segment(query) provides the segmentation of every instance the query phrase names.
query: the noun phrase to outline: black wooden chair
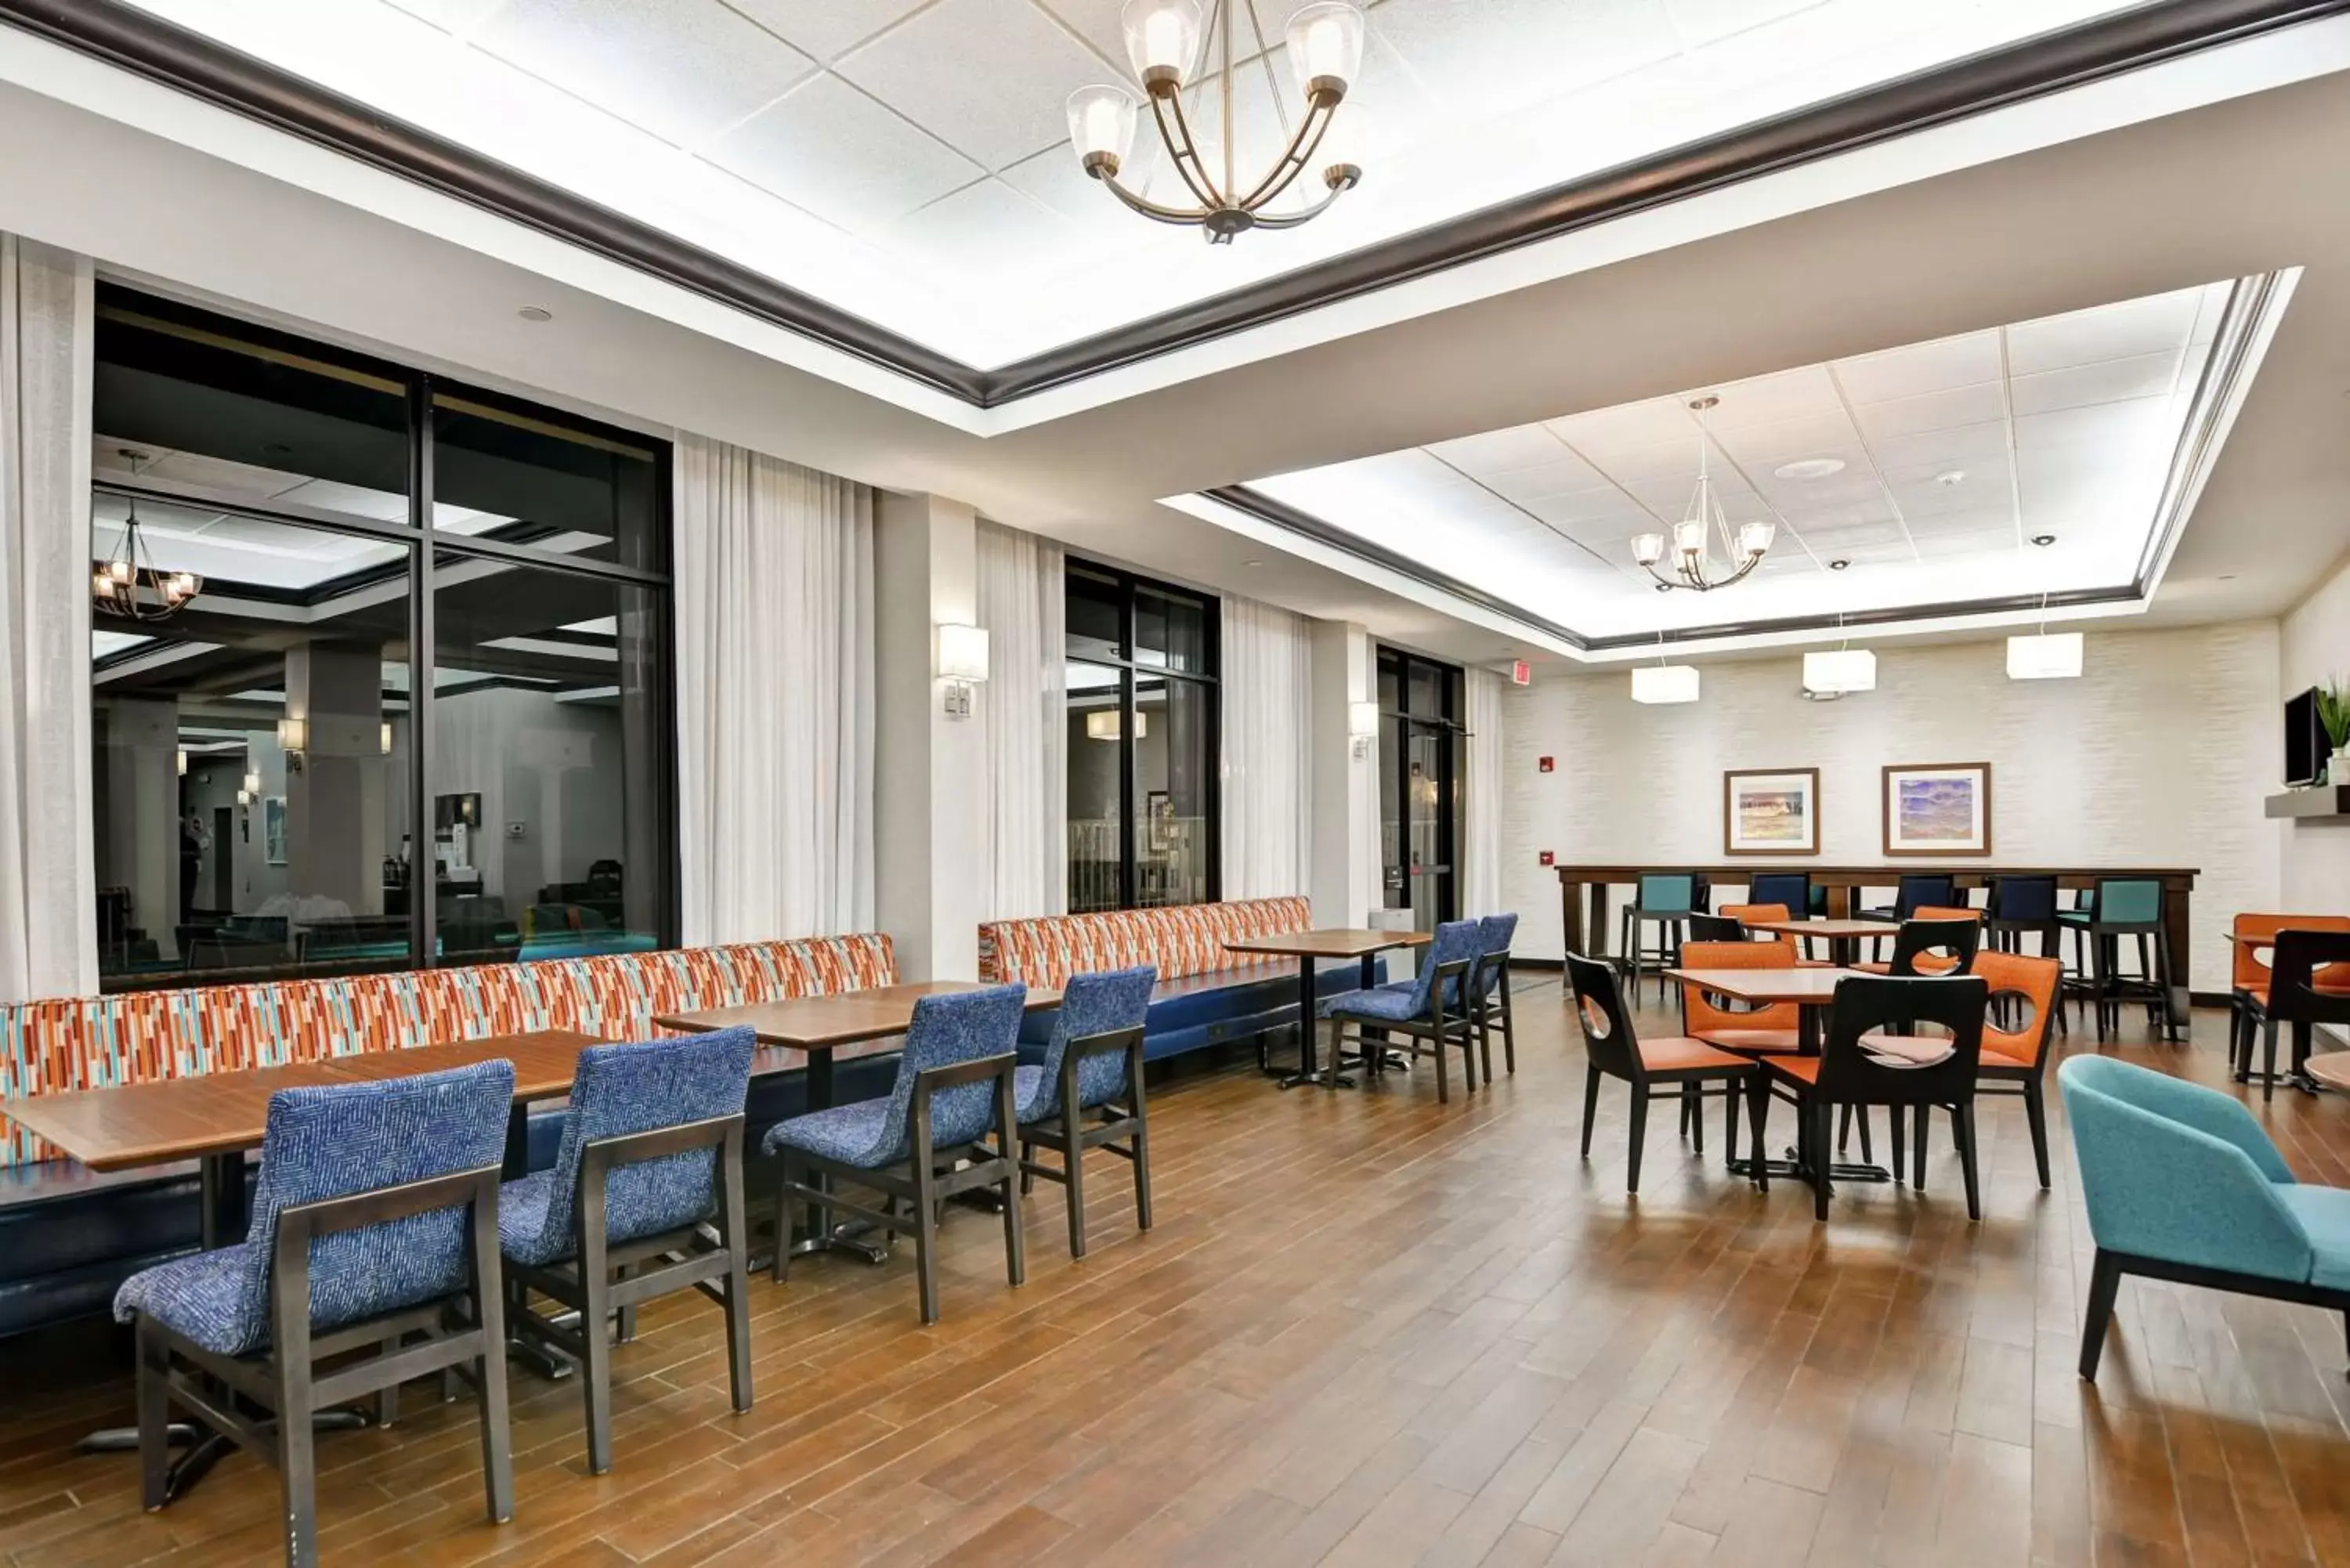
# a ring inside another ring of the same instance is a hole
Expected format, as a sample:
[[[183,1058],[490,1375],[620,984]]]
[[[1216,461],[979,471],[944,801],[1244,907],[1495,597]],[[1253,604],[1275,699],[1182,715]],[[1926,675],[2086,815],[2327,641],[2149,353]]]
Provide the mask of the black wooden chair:
[[[1569,981],[1586,1051],[1586,1079],[1580,1155],[1587,1163],[1596,1124],[1598,1093],[1603,1077],[1616,1077],[1628,1084],[1631,1095],[1627,1191],[1638,1192],[1642,1167],[1646,1126],[1651,1096],[1659,1087],[1678,1089],[1686,1116],[1701,1113],[1706,1085],[1720,1085],[1724,1104],[1725,1161],[1736,1160],[1740,1089],[1755,1079],[1755,1063],[1687,1036],[1643,1040],[1638,1036],[1611,967],[1571,952],[1566,958]],[[1758,1122],[1753,1146],[1758,1157],[1762,1147]]]
[[[743,1108],[755,1039],[747,1026],[711,1033],[591,1047],[581,1052],[555,1167],[507,1184],[501,1220],[510,1325],[522,1343],[553,1348],[581,1367],[589,1473],[601,1475],[611,1468],[611,1329],[617,1317],[621,1338],[632,1337],[635,1309],[648,1300],[691,1288],[724,1310],[733,1409],[746,1412],[753,1401],[748,1299],[747,1227],[743,1194]],[[577,1314],[568,1324],[543,1316],[531,1304],[534,1292]]]
[[[1895,904],[1886,907],[1868,908],[1856,911],[1856,918],[1886,921],[1889,923],[1904,922],[1915,918],[1922,908],[1950,908],[1960,903],[1955,877],[1946,874],[1904,874],[1897,880]],[[1881,950],[1877,940],[1872,940],[1872,958]]]
[[[402,1382],[454,1368],[470,1369],[477,1395],[489,1518],[510,1520],[515,1500],[498,1251],[500,1168],[514,1083],[513,1064],[499,1059],[433,1075],[283,1090],[271,1096],[251,1230],[241,1243],[168,1262],[131,1276],[117,1293],[115,1316],[135,1326],[142,1504],[159,1511],[195,1482],[232,1441],[279,1467],[286,1563],[302,1568],[317,1563],[315,1418],[370,1394],[388,1416],[388,1392]],[[170,1410],[176,1404],[210,1432],[175,1465],[170,1459]]]
[[[2315,971],[2329,965],[2350,965],[2350,932],[2288,929],[2277,933],[2272,958],[2267,992],[2257,1018],[2263,1050],[2262,1098],[2272,1098],[2275,1083],[2279,1027],[2290,1026],[2290,1078],[2299,1087],[2314,1090],[2304,1070],[2312,1050],[2314,1028],[2317,1023],[2350,1024],[2350,993],[2339,989],[2319,987]],[[2337,968],[2335,975],[2350,972]]]

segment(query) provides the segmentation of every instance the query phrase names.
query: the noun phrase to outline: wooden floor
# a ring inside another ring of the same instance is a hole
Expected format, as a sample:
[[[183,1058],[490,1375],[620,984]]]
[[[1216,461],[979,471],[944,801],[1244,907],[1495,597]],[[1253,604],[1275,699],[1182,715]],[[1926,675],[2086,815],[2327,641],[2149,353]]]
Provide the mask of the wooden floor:
[[[2097,1388],[2073,1374],[2090,1244],[2057,1104],[2057,1189],[2039,1191],[2017,1103],[1985,1102],[1986,1221],[1969,1225],[1946,1139],[1922,1198],[1901,1187],[1845,1188],[1825,1227],[1792,1182],[1761,1197],[1677,1142],[1670,1107],[1655,1112],[1643,1194],[1623,1194],[1624,1095],[1610,1087],[1591,1164],[1575,1157],[1584,1074],[1553,981],[1521,987],[1521,1072],[1490,1092],[1439,1107],[1427,1074],[1367,1093],[1279,1092],[1244,1068],[1184,1079],[1154,1099],[1158,1228],[1139,1238],[1105,1159],[1093,1256],[1070,1263],[1056,1191],[1029,1199],[1029,1283],[1004,1286],[997,1222],[977,1212],[951,1217],[943,1324],[918,1326],[910,1261],[817,1260],[754,1296],[757,1407],[728,1412],[718,1313],[690,1300],[649,1308],[640,1338],[618,1351],[616,1469],[585,1476],[576,1387],[516,1373],[517,1513],[505,1527],[484,1522],[473,1423],[416,1386],[396,1428],[322,1436],[320,1512],[328,1563],[953,1564],[1853,1564],[2350,1563],[2350,1401],[2341,1323],[2321,1312],[2129,1282]],[[165,1513],[140,1512],[131,1456],[74,1456],[77,1433],[130,1415],[121,1361],[88,1367],[19,1343],[0,1347],[0,1557],[18,1566],[266,1563],[277,1551],[276,1472],[239,1455]],[[2350,1105],[2290,1095],[2262,1113],[2303,1178],[2350,1185]],[[2217,1082],[2222,1017],[2201,1015],[2189,1051],[2130,1043],[2119,1054]]]

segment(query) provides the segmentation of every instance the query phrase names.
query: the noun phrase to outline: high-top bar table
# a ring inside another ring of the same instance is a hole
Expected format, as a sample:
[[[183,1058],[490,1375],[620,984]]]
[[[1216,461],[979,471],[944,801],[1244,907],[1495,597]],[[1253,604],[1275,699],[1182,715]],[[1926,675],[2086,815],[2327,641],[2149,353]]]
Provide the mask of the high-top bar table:
[[[1283,1088],[1321,1082],[1315,1073],[1315,1027],[1318,1003],[1317,964],[1324,960],[1359,960],[1362,988],[1369,989],[1375,981],[1374,959],[1381,950],[1428,946],[1433,938],[1427,932],[1363,929],[1328,929],[1267,935],[1224,943],[1227,951],[1297,958],[1300,962],[1299,1070],[1279,1080]],[[1351,1081],[1333,1075],[1333,1083],[1352,1087]]]
[[[1961,892],[1983,888],[1999,876],[2043,876],[2055,877],[2061,889],[2088,889],[2106,877],[2137,877],[2158,880],[2163,884],[2165,919],[2174,980],[2170,1002],[2173,1022],[2184,1023],[2188,1018],[2190,964],[2190,896],[2199,870],[2178,867],[1991,866],[1920,857],[1905,863],[1829,866],[1794,860],[1686,866],[1670,864],[1588,864],[1558,866],[1565,950],[1597,957],[1608,935],[1609,887],[1636,884],[1644,874],[1682,874],[1704,877],[1716,886],[1742,886],[1760,874],[1802,874],[1826,891],[1826,917],[1848,919],[1856,909],[1855,892],[1864,888],[1893,888],[1903,875],[1949,875]]]

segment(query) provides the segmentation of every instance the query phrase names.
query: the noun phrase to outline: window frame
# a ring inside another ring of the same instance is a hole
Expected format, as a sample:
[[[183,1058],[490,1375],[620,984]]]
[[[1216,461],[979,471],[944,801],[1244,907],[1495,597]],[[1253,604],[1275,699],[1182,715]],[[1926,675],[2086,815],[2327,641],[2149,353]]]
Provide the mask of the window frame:
[[[1222,780],[1221,598],[1215,595],[1072,555],[1065,556],[1063,593],[1065,621],[1076,576],[1085,576],[1116,590],[1118,617],[1118,643],[1116,654],[1071,651],[1066,631],[1059,655],[1064,664],[1083,663],[1118,669],[1121,734],[1118,742],[1119,862],[1117,912],[1144,908],[1185,908],[1222,901]],[[1137,779],[1136,685],[1138,674],[1189,682],[1208,694],[1204,777],[1205,859],[1204,898],[1181,904],[1138,904],[1140,865],[1134,795]],[[1138,600],[1145,591],[1197,601],[1202,606],[1201,669],[1189,671],[1136,659]],[[1065,691],[1061,722],[1066,727],[1069,710]]]
[[[1391,669],[1394,672],[1395,703],[1379,702],[1383,738],[1391,726],[1398,739],[1390,758],[1382,744],[1382,766],[1390,769],[1398,804],[1397,859],[1381,867],[1383,908],[1412,909],[1409,856],[1411,738],[1415,731],[1443,737],[1440,776],[1435,780],[1440,809],[1437,819],[1440,858],[1423,870],[1438,877],[1434,925],[1460,919],[1461,852],[1465,830],[1465,797],[1460,786],[1465,767],[1466,707],[1464,668],[1382,643],[1375,648],[1375,691]],[[1432,713],[1417,710],[1410,701],[1413,674],[1432,674],[1438,681],[1438,711]]]
[[[415,894],[416,878],[429,844],[433,784],[437,577],[441,571],[468,560],[488,560],[648,590],[661,676],[649,689],[648,733],[675,736],[677,623],[674,600],[673,442],[421,369],[405,367],[120,285],[100,282],[98,304],[101,330],[109,310],[163,322],[179,330],[232,332],[239,343],[306,360],[331,370],[397,383],[406,409],[407,514],[398,523],[338,514],[328,519],[304,509],[203,498],[204,506],[250,520],[380,540],[404,548],[409,594],[408,800],[411,843],[408,959],[390,971],[475,967],[479,955],[460,954],[445,963],[439,950],[437,898]],[[454,397],[596,439],[646,451],[655,465],[647,566],[629,565],[616,537],[613,561],[594,560],[538,546],[445,532],[433,527],[434,397]],[[662,847],[652,906],[656,938],[663,950],[681,942],[681,863],[677,746],[669,743],[650,767],[651,834]],[[203,985],[198,971],[99,977],[101,994]],[[387,971],[380,961],[329,961],[248,977],[266,981]],[[182,498],[180,486],[92,477],[91,491],[164,503]],[[86,648],[93,674],[107,663]]]

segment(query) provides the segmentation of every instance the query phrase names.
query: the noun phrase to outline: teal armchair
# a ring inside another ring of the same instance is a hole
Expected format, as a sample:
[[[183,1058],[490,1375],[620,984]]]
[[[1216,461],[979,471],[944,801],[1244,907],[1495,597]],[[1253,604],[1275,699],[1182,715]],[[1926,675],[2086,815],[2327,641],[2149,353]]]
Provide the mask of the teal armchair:
[[[2114,1059],[2085,1055],[2065,1061],[2059,1074],[2096,1251],[2080,1358],[2080,1376],[2094,1381],[2121,1277],[2128,1273],[2342,1311],[2350,1334],[2350,1189],[2298,1183],[2249,1109],[2226,1094]]]

